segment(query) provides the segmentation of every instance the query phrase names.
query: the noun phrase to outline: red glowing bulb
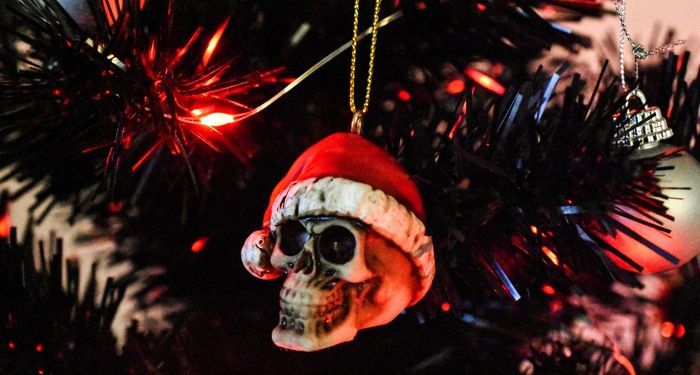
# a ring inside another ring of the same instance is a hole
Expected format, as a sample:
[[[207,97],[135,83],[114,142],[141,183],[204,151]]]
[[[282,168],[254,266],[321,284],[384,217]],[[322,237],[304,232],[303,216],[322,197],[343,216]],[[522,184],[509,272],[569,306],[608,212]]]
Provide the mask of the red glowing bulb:
[[[487,9],[486,5],[481,3],[477,3],[476,5],[477,9],[481,12],[485,11]]]
[[[676,328],[675,335],[677,338],[681,338],[685,336],[686,333],[686,329],[684,325],[682,324],[678,324],[678,325]]]
[[[411,97],[411,96],[409,92],[405,90],[400,90],[397,95],[398,99],[405,102],[410,101]]]
[[[441,305],[441,310],[444,312],[448,312],[451,308],[451,306],[449,302],[443,302]]]
[[[661,333],[662,337],[667,338],[668,338],[672,337],[675,329],[674,323],[666,321],[661,326]]]
[[[465,71],[465,74],[479,85],[484,88],[498,95],[503,95],[506,91],[505,87],[498,82],[493,78],[475,69],[471,68],[467,68]]]
[[[191,245],[191,251],[194,253],[198,253],[202,251],[207,244],[209,240],[209,238],[207,237],[203,237],[198,239]]]
[[[8,344],[9,349],[14,350],[16,347],[14,343],[15,342],[10,341]]]
[[[40,353],[43,352],[44,347],[43,346],[42,344],[37,344],[35,348],[36,352]]]
[[[455,95],[460,93],[464,91],[465,87],[465,83],[461,80],[456,79],[449,82],[446,88],[446,91],[450,94]]]
[[[551,285],[545,284],[542,287],[542,292],[548,295],[553,295],[557,292],[556,291]]]
[[[218,112],[214,112],[200,118],[200,122],[204,125],[212,127],[216,127],[225,125],[230,124],[234,122],[234,116],[230,114]]]

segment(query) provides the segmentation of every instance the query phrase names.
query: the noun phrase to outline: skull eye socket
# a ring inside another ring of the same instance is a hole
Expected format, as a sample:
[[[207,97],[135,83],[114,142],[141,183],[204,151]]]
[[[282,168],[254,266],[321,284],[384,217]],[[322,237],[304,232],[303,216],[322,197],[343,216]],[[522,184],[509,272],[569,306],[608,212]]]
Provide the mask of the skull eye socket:
[[[356,240],[354,234],[349,230],[341,226],[332,226],[328,228],[319,236],[317,246],[323,258],[330,262],[337,264],[343,264],[351,260],[355,254]]]
[[[296,221],[291,221],[284,224],[280,227],[280,235],[278,236],[280,240],[279,246],[282,253],[288,256],[293,256],[299,253],[311,236],[300,222]]]

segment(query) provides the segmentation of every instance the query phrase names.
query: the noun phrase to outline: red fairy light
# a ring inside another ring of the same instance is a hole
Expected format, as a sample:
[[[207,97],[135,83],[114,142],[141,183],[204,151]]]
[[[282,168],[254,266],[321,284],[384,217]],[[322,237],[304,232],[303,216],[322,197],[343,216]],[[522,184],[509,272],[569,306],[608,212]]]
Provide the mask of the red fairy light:
[[[543,293],[548,295],[552,295],[556,294],[556,291],[551,285],[545,284],[542,287],[542,291]]]
[[[37,344],[35,348],[36,352],[40,353],[43,352],[44,347],[43,346],[42,344]]]
[[[459,94],[463,92],[465,88],[465,83],[461,80],[457,79],[450,82],[449,82],[446,88],[446,91],[450,94],[454,95]]]
[[[207,237],[203,237],[198,239],[191,245],[191,250],[193,253],[197,253],[201,252],[208,243],[209,242],[209,238]]]
[[[481,3],[477,3],[476,6],[478,11],[482,12],[486,10],[487,8],[485,4]]]
[[[661,324],[661,336],[665,338],[669,338],[673,336],[675,329],[675,325],[671,322],[667,321]]]
[[[219,112],[215,112],[207,115],[200,118],[200,122],[204,125],[212,127],[216,127],[225,125],[230,124],[234,122],[234,115]]]
[[[676,328],[675,335],[675,337],[680,338],[684,337],[686,333],[686,329],[684,325],[682,324],[678,324]]]
[[[411,97],[411,96],[409,92],[405,90],[400,90],[397,95],[398,99],[405,102],[410,101]]]
[[[230,15],[219,27],[210,40],[204,53],[202,57],[202,66],[205,67],[207,66],[211,58],[217,47],[222,35],[226,28],[230,20]]]
[[[10,341],[8,344],[8,347],[10,350],[14,350],[16,348],[16,344],[15,346],[14,342]]]
[[[443,302],[441,305],[441,310],[444,312],[448,312],[451,308],[451,306],[449,302]]]
[[[480,86],[498,95],[503,95],[506,91],[505,87],[498,82],[493,78],[475,69],[469,67],[465,70],[465,74],[472,80]]]

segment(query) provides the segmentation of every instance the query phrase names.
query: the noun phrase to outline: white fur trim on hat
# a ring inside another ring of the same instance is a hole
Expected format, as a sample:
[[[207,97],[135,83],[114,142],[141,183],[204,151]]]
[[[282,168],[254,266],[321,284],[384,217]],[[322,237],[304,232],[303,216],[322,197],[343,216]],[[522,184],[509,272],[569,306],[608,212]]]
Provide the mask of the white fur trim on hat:
[[[425,235],[425,226],[418,217],[393,197],[369,185],[344,178],[332,177],[308,179],[292,183],[274,198],[269,226],[273,233],[278,225],[288,220],[306,216],[338,215],[355,218],[369,225],[378,233],[395,244],[405,252],[415,267],[422,288],[414,298],[411,305],[421,299],[430,288],[435,272],[433,245],[430,237]]]

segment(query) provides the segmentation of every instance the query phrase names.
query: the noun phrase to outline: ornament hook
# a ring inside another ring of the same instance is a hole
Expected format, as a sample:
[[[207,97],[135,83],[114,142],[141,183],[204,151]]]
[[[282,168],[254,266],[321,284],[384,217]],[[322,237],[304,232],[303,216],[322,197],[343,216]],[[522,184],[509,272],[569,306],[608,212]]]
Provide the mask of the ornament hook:
[[[361,135],[362,126],[363,122],[363,113],[358,111],[354,113],[353,118],[351,124],[351,133],[359,135]]]
[[[639,88],[635,88],[628,93],[625,99],[625,103],[629,106],[630,101],[634,98],[637,98],[642,106],[646,106],[647,102],[646,96],[645,95]]]

